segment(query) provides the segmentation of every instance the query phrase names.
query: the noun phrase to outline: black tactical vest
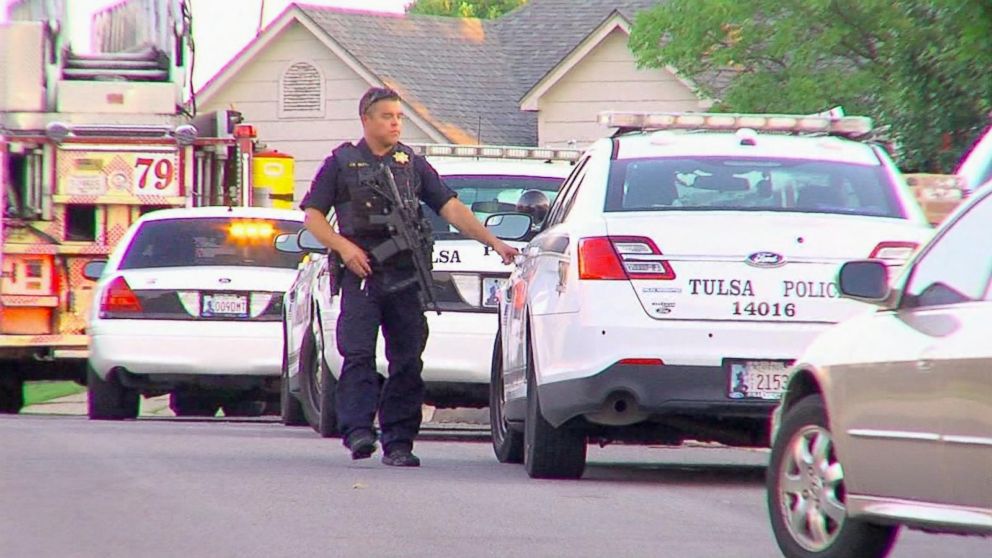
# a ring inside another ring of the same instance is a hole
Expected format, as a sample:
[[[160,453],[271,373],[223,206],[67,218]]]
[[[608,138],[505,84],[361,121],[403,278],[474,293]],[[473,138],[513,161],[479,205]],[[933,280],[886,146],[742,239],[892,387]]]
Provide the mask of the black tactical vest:
[[[400,193],[403,197],[419,200],[422,186],[419,174],[414,169],[414,152],[408,147],[399,143],[392,153],[379,160],[350,142],[341,145],[333,151],[334,159],[338,167],[337,179],[341,194],[339,203],[334,205],[339,233],[368,251],[389,238],[389,233],[383,226],[370,224],[370,216],[388,213],[392,208],[391,203],[376,188],[387,189],[385,182],[377,178],[380,163],[389,165]],[[408,267],[408,262],[390,262],[391,266]]]

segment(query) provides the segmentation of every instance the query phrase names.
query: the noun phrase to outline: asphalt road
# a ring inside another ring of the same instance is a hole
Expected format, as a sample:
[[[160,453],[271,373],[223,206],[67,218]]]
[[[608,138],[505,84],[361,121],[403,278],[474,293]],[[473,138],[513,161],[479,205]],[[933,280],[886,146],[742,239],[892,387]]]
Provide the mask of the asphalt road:
[[[228,557],[349,556],[514,557],[572,556],[770,557],[779,555],[768,528],[762,483],[767,453],[717,448],[659,448],[625,447],[590,448],[590,466],[582,481],[537,481],[528,479],[521,466],[496,464],[488,444],[463,433],[447,434],[417,444],[425,465],[420,469],[391,469],[374,460],[352,462],[338,440],[322,440],[306,428],[288,428],[269,420],[230,421],[147,418],[122,423],[91,422],[80,416],[0,416],[0,557]],[[992,557],[992,540],[903,532],[894,557]]]

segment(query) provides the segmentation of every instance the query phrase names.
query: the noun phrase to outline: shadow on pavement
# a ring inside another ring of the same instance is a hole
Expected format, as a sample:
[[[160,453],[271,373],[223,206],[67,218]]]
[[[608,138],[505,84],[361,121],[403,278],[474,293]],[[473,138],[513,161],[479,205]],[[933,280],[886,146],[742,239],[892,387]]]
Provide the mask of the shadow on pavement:
[[[765,484],[766,465],[702,463],[691,464],[681,463],[599,463],[591,462],[587,466],[581,482],[593,482],[661,484],[683,486],[705,485],[710,486],[755,486]]]

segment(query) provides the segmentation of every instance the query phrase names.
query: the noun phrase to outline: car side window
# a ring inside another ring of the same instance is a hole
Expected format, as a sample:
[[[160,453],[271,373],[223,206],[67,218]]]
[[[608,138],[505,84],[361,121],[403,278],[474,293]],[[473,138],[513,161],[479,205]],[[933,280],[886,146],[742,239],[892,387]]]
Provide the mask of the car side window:
[[[915,264],[906,287],[902,306],[912,308],[938,306],[980,300],[986,295],[992,273],[992,236],[988,230],[988,225],[992,220],[992,195],[986,195],[982,200],[974,205],[943,234]]]
[[[590,157],[585,157],[577,163],[576,167],[564,183],[560,192],[551,208],[547,217],[543,228],[546,229],[559,223],[563,218],[563,210],[570,200],[576,184],[585,172],[585,165]]]

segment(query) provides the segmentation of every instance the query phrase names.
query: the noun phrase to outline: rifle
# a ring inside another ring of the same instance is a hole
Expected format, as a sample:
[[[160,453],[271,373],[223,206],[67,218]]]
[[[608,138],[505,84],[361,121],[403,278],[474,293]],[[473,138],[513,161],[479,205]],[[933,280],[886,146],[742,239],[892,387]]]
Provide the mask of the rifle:
[[[412,199],[408,199],[400,194],[394,177],[388,165],[383,164],[380,170],[387,187],[386,191],[380,191],[392,204],[392,210],[386,215],[370,215],[370,224],[383,225],[388,229],[391,237],[370,251],[370,255],[379,263],[401,252],[409,250],[416,274],[412,279],[402,282],[390,289],[395,291],[417,282],[425,299],[439,315],[441,314],[433,289],[433,278],[431,272],[431,263],[428,257],[432,240],[430,227],[420,217],[419,201]]]

